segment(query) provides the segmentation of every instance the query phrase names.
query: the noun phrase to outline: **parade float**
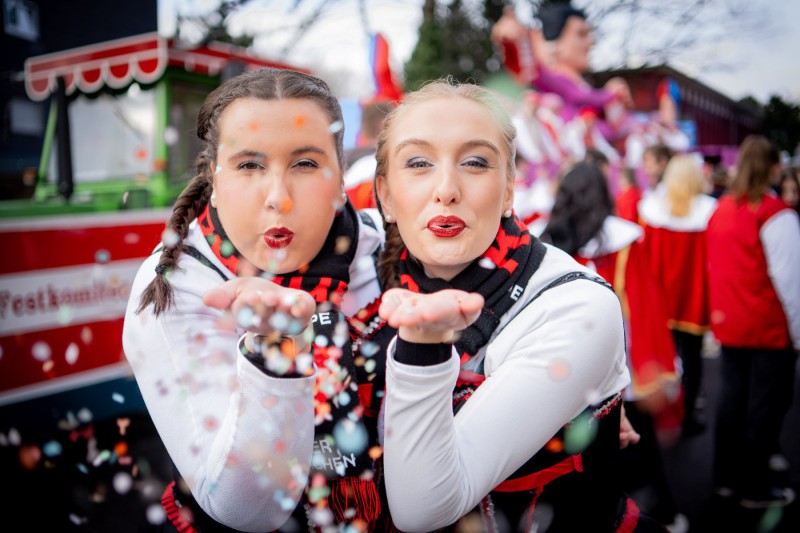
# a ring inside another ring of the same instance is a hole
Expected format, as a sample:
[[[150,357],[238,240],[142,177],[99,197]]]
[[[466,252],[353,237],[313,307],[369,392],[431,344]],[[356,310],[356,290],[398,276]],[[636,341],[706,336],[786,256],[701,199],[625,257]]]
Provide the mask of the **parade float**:
[[[88,404],[96,416],[134,409],[138,395],[122,351],[121,333],[128,292],[138,266],[161,239],[170,206],[191,176],[192,162],[201,145],[194,133],[196,115],[207,94],[226,78],[245,71],[266,67],[294,68],[262,59],[235,47],[219,43],[188,47],[153,32],[30,58],[25,61],[24,80],[27,97],[36,102],[50,102],[39,168],[25,177],[36,184],[32,198],[0,201],[0,238],[9,254],[0,267],[0,410],[5,415],[26,416],[38,410],[51,414],[53,395],[58,394],[59,418],[77,412]]]

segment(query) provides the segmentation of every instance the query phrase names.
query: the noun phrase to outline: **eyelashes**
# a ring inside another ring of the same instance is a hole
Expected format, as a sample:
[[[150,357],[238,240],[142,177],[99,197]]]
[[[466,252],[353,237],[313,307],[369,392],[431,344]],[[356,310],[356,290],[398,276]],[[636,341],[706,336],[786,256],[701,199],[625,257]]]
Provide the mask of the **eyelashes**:
[[[485,159],[481,157],[471,157],[466,160],[463,164],[467,166],[481,168],[490,168],[489,162]]]
[[[261,170],[265,168],[263,164],[259,162],[255,161],[244,161],[236,165],[237,170],[246,170],[248,171]]]
[[[487,160],[481,157],[473,156],[475,157],[470,157],[458,164],[468,167],[482,169],[493,168]],[[428,160],[420,157],[415,157],[406,161],[405,168],[416,169],[427,168],[433,166]]]
[[[406,162],[405,167],[414,169],[417,168],[425,168],[431,166],[429,162],[423,158],[412,158]]]
[[[311,168],[315,168],[313,169],[319,168],[319,164],[315,161],[311,159],[302,159],[297,162],[294,166],[298,167]]]
[[[236,170],[252,171],[265,170],[266,168],[265,164],[260,161],[249,160],[240,162],[236,166]],[[304,158],[292,164],[292,168],[309,169],[317,169],[321,167],[317,162],[311,159]]]

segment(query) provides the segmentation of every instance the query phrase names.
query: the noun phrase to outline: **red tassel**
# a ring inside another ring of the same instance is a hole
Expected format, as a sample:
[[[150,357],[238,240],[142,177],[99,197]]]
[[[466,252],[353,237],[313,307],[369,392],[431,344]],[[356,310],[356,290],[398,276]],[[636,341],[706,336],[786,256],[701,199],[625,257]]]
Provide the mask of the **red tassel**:
[[[636,529],[640,514],[638,506],[632,498],[627,498],[625,515],[615,533],[631,533]]]
[[[335,516],[337,523],[345,523],[357,520],[362,520],[369,524],[373,524],[379,518],[381,507],[377,487],[373,481],[352,477],[348,477],[329,481],[331,492],[329,498],[329,505]],[[351,516],[346,516],[348,509],[352,509],[356,512]]]

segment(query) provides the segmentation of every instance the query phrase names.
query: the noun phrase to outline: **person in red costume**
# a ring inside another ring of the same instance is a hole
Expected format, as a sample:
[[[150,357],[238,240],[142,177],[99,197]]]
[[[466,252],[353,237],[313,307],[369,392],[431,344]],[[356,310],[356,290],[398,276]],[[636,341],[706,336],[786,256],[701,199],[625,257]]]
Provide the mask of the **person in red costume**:
[[[709,328],[707,293],[708,279],[706,268],[706,230],[708,221],[716,207],[716,200],[702,193],[704,184],[700,163],[696,155],[680,154],[670,160],[664,172],[662,193],[649,194],[639,205],[639,218],[645,229],[644,249],[650,268],[661,288],[673,336],[683,368],[682,380],[684,395],[683,435],[690,436],[703,431],[705,423],[696,415],[695,406],[702,379],[702,365],[701,354],[704,334]]]
[[[556,193],[556,200],[541,239],[558,247],[571,255],[580,263],[592,268],[612,285],[622,304],[626,328],[628,363],[632,382],[625,395],[626,412],[633,426],[642,436],[637,446],[622,455],[623,465],[621,474],[626,492],[630,494],[648,516],[675,531],[685,531],[687,518],[680,514],[666,478],[661,450],[655,428],[674,413],[680,390],[675,364],[676,352],[667,324],[666,312],[657,304],[664,299],[648,268],[640,239],[644,231],[639,225],[612,215],[614,206],[604,177],[596,165],[584,162],[574,166],[563,178]]]
[[[737,170],[727,193],[723,196],[709,222],[707,235],[710,288],[710,314],[712,331],[721,344],[721,388],[716,421],[714,479],[717,495],[736,498],[747,509],[789,505],[796,497],[791,488],[776,486],[769,469],[770,456],[778,450],[783,421],[792,401],[797,353],[800,347],[800,230],[798,215],[769,189],[770,177],[779,163],[778,150],[764,136],[750,135],[740,146]]]
[[[637,183],[634,169],[625,167],[621,172],[618,180],[619,188],[619,192],[616,197],[617,216],[635,223],[639,221],[638,204],[642,198],[642,194]]]

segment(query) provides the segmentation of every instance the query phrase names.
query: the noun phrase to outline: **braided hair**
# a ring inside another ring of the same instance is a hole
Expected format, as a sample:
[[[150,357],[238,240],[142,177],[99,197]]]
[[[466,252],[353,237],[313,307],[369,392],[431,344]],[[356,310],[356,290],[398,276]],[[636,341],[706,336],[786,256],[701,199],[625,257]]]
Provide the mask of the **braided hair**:
[[[414,105],[441,98],[462,98],[484,106],[496,121],[503,137],[505,151],[508,155],[506,171],[507,180],[514,180],[516,174],[514,141],[516,136],[516,130],[507,112],[489,89],[473,84],[456,82],[451,76],[427,83],[417,91],[406,95],[402,103],[388,114],[385,120],[384,128],[378,138],[377,150],[375,155],[377,163],[374,180],[385,179],[388,171],[389,146],[388,142],[393,123],[398,115]],[[378,262],[378,275],[381,286],[384,290],[399,286],[399,273],[397,269],[405,245],[396,224],[384,222],[384,229],[386,235],[384,249]],[[382,212],[380,201],[376,194],[377,207]],[[377,191],[377,183],[373,190]]]
[[[156,276],[143,292],[137,310],[137,314],[151,305],[156,316],[170,308],[174,303],[173,290],[167,275],[177,267],[178,259],[183,249],[183,240],[187,237],[190,223],[206,208],[213,188],[213,166],[216,160],[219,143],[219,120],[226,107],[239,98],[251,98],[265,100],[296,99],[307,99],[316,101],[328,116],[334,138],[339,169],[343,167],[344,155],[343,144],[344,126],[340,104],[326,83],[319,78],[292,70],[266,68],[238,75],[222,84],[209,94],[199,112],[196,133],[205,146],[195,160],[195,174],[174,204],[172,213],[166,226],[166,232],[172,232],[176,244],[164,243],[156,269]]]

